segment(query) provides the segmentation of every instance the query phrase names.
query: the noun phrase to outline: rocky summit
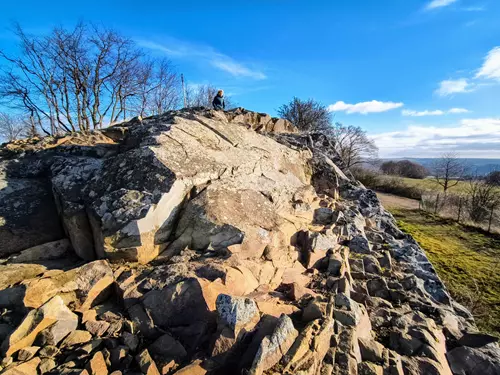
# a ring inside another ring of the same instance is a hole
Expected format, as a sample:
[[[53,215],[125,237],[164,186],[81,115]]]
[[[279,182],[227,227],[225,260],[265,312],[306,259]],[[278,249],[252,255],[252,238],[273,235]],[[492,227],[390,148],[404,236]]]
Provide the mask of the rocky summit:
[[[417,242],[399,230],[391,214],[384,210],[374,192],[366,189],[344,168],[330,139],[321,133],[298,134],[288,121],[240,109],[222,112],[201,108],[168,112],[160,116],[132,120],[90,133],[15,142],[0,147],[0,343],[2,374],[63,374],[96,375],[142,374],[211,375],[219,374],[376,375],[500,375],[500,350],[496,338],[477,331],[471,312],[453,300]]]

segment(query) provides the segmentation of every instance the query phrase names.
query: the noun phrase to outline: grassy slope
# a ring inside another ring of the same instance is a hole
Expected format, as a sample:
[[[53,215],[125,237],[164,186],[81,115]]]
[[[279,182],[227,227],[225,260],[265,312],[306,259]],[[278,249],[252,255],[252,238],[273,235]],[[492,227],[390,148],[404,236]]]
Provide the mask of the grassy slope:
[[[443,192],[442,186],[437,183],[434,179],[419,179],[405,178],[401,178],[407,186],[416,187],[422,190],[434,191],[438,193]],[[468,187],[467,182],[459,181],[457,185],[452,187],[447,190],[451,193],[466,193]]]
[[[464,226],[432,215],[418,210],[396,209],[391,209],[401,229],[410,234],[419,242],[455,299],[468,307],[476,317],[476,321],[480,329],[491,333],[500,336],[500,236],[487,234],[477,229]]]

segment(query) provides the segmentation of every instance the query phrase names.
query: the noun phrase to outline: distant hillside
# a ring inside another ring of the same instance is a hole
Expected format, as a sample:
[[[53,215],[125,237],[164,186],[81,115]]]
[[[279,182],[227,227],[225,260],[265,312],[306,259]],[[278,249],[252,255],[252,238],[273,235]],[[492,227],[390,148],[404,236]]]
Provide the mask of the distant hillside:
[[[459,159],[467,166],[468,173],[472,173],[482,175],[486,175],[494,170],[500,170],[500,159],[463,158]],[[433,162],[437,159],[433,158],[386,158],[382,161],[395,160],[393,161],[402,160],[410,160],[420,164],[430,169],[432,168]]]

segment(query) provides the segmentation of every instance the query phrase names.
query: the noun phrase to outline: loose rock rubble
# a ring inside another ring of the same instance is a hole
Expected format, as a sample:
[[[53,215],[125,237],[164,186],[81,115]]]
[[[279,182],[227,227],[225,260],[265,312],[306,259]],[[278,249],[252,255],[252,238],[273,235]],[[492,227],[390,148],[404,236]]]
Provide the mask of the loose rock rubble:
[[[452,299],[419,245],[398,229],[391,215],[383,209],[375,194],[355,181],[339,160],[334,146],[323,134],[297,134],[287,121],[240,109],[222,113],[201,108],[171,112],[141,120],[135,119],[85,136],[81,134],[5,145],[0,150],[0,277],[0,342],[2,374],[140,374],[213,375],[218,374],[275,375],[279,374],[326,375],[500,374],[500,350],[495,337],[478,333],[471,314]]]

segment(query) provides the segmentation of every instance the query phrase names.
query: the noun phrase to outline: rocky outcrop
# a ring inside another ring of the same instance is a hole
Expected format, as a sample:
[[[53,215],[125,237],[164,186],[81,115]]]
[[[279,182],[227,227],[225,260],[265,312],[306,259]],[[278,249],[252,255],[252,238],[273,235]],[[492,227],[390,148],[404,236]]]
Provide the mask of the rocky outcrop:
[[[136,119],[84,136],[80,134],[7,145],[0,149],[1,182],[0,223],[2,265],[0,269],[0,334],[3,373],[80,374],[337,374],[376,374],[389,375],[438,374],[499,374],[500,368],[499,348],[495,337],[478,333],[471,314],[452,299],[418,244],[398,229],[391,215],[382,208],[375,194],[354,180],[337,156],[334,145],[323,134],[297,134],[287,121],[241,109],[225,112],[199,109],[176,111],[140,120]]]

